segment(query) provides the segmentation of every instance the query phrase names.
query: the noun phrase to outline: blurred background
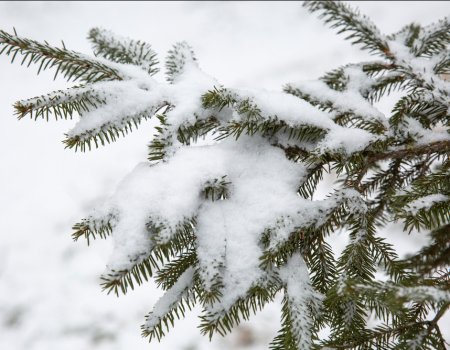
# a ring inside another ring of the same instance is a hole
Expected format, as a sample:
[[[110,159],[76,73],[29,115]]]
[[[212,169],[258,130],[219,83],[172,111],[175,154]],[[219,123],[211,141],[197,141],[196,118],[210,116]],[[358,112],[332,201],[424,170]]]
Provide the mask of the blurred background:
[[[146,145],[153,133],[151,122],[143,125],[139,130],[109,146],[83,154],[63,149],[63,133],[72,127],[73,121],[18,121],[14,116],[12,105],[16,100],[32,97],[72,85],[59,79],[53,80],[53,72],[45,72],[36,77],[37,67],[20,67],[20,60],[11,66],[7,57],[0,57],[0,350],[15,350],[165,349],[172,350],[231,349],[265,350],[279,327],[279,306],[276,302],[225,338],[217,337],[210,342],[198,333],[197,309],[181,320],[162,342],[149,344],[140,335],[140,324],[162,293],[150,282],[119,298],[101,292],[99,277],[103,270],[111,247],[109,241],[97,241],[88,248],[83,240],[75,244],[70,238],[71,226],[85,216],[96,203],[112,193],[116,185],[136,164],[146,159]],[[339,65],[371,59],[321,23],[315,15],[308,14],[299,2],[13,2],[0,2],[0,28],[11,33],[14,26],[19,35],[59,45],[62,38],[68,48],[85,53],[92,53],[86,38],[89,29],[97,25],[120,34],[151,43],[162,61],[173,43],[186,39],[193,47],[202,69],[229,87],[247,87],[280,90],[284,83],[316,78]],[[390,33],[413,21],[428,24],[450,14],[450,2],[354,2],[350,5],[358,7],[375,22],[384,33]],[[415,250],[425,237],[415,236],[411,237],[392,229],[390,240],[401,244],[402,254]],[[392,102],[381,101],[380,108],[387,114]],[[345,237],[336,236],[336,246],[342,245]]]

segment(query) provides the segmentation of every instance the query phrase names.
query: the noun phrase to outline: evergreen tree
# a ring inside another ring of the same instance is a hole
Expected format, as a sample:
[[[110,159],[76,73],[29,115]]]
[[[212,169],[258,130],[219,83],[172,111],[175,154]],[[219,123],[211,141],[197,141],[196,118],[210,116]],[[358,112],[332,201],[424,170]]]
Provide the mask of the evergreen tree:
[[[73,239],[114,238],[114,250],[102,277],[104,290],[120,295],[151,278],[166,292],[147,316],[141,332],[150,339],[160,339],[188,309],[201,304],[200,329],[204,335],[224,334],[283,293],[281,327],[270,349],[446,349],[446,343],[438,323],[450,306],[449,262],[450,258],[450,82],[450,24],[447,18],[426,27],[411,23],[395,34],[384,36],[370,20],[342,2],[308,1],[304,4],[352,42],[377,57],[373,61],[349,64],[327,73],[315,82],[287,84],[283,92],[253,91],[226,88],[201,70],[191,47],[185,42],[175,44],[165,60],[167,83],[153,77],[158,71],[156,54],[148,43],[127,39],[95,27],[87,36],[94,46],[94,57],[18,36],[0,30],[0,54],[21,59],[24,65],[38,64],[38,73],[49,68],[78,85],[15,103],[17,117],[68,119],[78,115],[80,121],[65,135],[64,146],[83,152],[109,143],[137,128],[143,119],[156,118],[160,121],[148,146],[148,161],[138,165],[122,182],[113,196],[73,227]],[[379,232],[390,222],[400,222],[406,231],[420,231],[429,236],[429,244],[402,260]],[[324,172],[336,172],[338,181],[325,200],[313,199]],[[403,92],[388,118],[376,108],[374,102],[396,90]],[[341,254],[334,253],[330,244],[330,234],[340,229],[349,236],[349,242]],[[377,326],[368,325],[369,316],[376,316]],[[319,336],[320,329],[329,329],[327,336]],[[199,145],[199,139],[215,140]]]

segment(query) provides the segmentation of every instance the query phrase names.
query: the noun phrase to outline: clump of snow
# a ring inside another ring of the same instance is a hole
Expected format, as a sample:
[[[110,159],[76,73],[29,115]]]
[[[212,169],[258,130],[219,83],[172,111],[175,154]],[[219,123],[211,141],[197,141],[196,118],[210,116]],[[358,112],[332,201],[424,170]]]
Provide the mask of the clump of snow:
[[[219,85],[218,81],[203,72],[198,66],[196,62],[191,62],[185,66],[182,73],[177,76],[172,85],[166,85],[165,88],[169,97],[169,101],[176,107],[167,114],[169,120],[174,129],[183,123],[187,122],[189,123],[194,121],[196,116],[203,117],[207,116],[207,112],[202,107],[201,96],[209,90],[213,89],[213,87]]]
[[[421,210],[425,209],[425,210],[430,208],[436,203],[449,201],[450,197],[446,195],[442,194],[430,194],[432,195],[425,196],[417,199],[409,203],[407,207],[406,206],[406,211],[414,215],[418,213]]]
[[[331,128],[335,125],[332,121],[333,114],[328,113],[320,110],[309,103],[294,96],[281,92],[262,90],[255,91],[241,90],[234,90],[243,98],[251,98],[261,111],[262,116],[266,118],[271,117],[276,117],[280,120],[285,121],[288,125],[293,127],[297,126],[308,125],[316,126],[322,129],[327,129]]]
[[[303,93],[310,95],[314,98],[325,104],[331,102],[334,108],[341,113],[352,113],[369,120],[380,122],[387,128],[387,120],[383,113],[378,110],[372,105],[359,93],[359,89],[362,88],[371,83],[370,78],[366,76],[367,81],[361,81],[361,77],[355,78],[354,70],[351,70],[352,73],[348,90],[342,91],[338,91],[331,89],[328,85],[321,81],[315,80],[317,81],[298,82],[290,85],[293,89],[298,89]]]
[[[182,148],[167,162],[151,165],[147,163],[140,164],[121,184],[114,195],[106,204],[103,212],[119,212],[113,235],[116,249],[108,265],[117,269],[129,267],[129,257],[142,250],[139,242],[145,241],[151,234],[145,228],[145,224],[155,218],[162,218],[167,226],[174,227],[186,218],[197,217],[197,248],[200,264],[205,272],[204,279],[215,274],[213,261],[226,261],[225,294],[230,300],[223,301],[225,307],[229,307],[233,301],[249,288],[252,283],[260,277],[259,258],[262,252],[258,245],[261,233],[283,213],[296,211],[308,201],[298,197],[296,191],[305,172],[305,167],[287,160],[281,150],[274,148],[255,137],[242,137],[238,141],[227,140],[218,145]],[[201,191],[207,182],[226,175],[231,183],[230,198],[224,201],[204,202],[201,196]],[[173,230],[167,230],[161,239],[168,240],[173,239]]]
[[[450,291],[444,290],[439,290],[439,289],[427,286],[416,286],[414,287],[398,287],[396,294],[400,297],[406,297],[417,301],[421,301],[426,300],[431,298],[436,302],[448,302],[450,299]]]
[[[322,152],[332,151],[339,152],[339,151],[345,154],[350,154],[365,149],[369,144],[378,139],[378,136],[374,135],[369,132],[365,130],[352,128],[347,128],[336,126],[328,132],[323,140],[320,141],[318,145],[318,149]]]
[[[317,315],[320,311],[323,296],[312,288],[310,281],[309,272],[306,264],[303,258],[299,253],[294,253],[286,264],[279,269],[279,275],[285,285],[289,305],[291,322],[298,349],[310,349],[312,345],[312,334],[313,320],[310,313]]]
[[[427,129],[422,126],[420,122],[412,118],[406,117],[404,121],[404,125],[402,126],[402,130],[415,138],[417,145],[422,145],[440,141],[446,141],[450,140],[450,129],[446,126],[441,123],[434,126],[430,129]]]
[[[129,38],[117,35],[111,31],[100,28],[95,28],[90,31],[90,37],[95,39],[95,43],[101,48],[106,45],[108,46],[109,50],[118,53],[117,56],[125,56],[129,62],[126,62],[138,66],[148,73],[154,70],[154,66],[156,62],[155,57],[155,53],[149,44],[140,41],[136,41]]]
[[[182,274],[174,285],[158,300],[154,306],[152,311],[147,317],[144,327],[149,330],[153,329],[154,327],[158,325],[163,318],[171,311],[177,307],[182,299],[189,296],[189,290],[193,285],[193,281],[195,270],[194,268],[190,267]]]
[[[106,102],[98,108],[87,112],[81,113],[81,119],[68,133],[69,137],[80,136],[88,132],[96,133],[106,126],[110,127],[113,126],[123,128],[128,121],[132,120],[142,114],[149,117],[166,103],[164,96],[157,89],[150,94],[148,91],[138,87],[134,81],[127,81],[125,82],[105,82],[99,83],[94,86],[94,90],[99,98]],[[149,87],[153,91],[157,84],[149,80],[153,86]]]
[[[179,72],[173,84],[163,84],[156,81],[145,72],[132,65],[120,64],[116,63],[112,65],[123,72],[128,77],[125,81],[100,82],[90,85],[82,90],[92,91],[98,99],[104,101],[98,108],[80,113],[80,119],[68,134],[69,138],[77,136],[83,140],[102,131],[115,127],[122,129],[130,122],[137,122],[143,117],[150,117],[165,105],[171,108],[167,115],[172,132],[184,123],[189,123],[194,121],[197,116],[205,117],[207,113],[202,106],[201,95],[218,84],[216,80],[202,72],[195,62],[188,62],[181,73]],[[71,95],[81,92],[75,89]]]
[[[166,242],[174,238],[177,225],[190,218],[196,218],[195,241],[199,264],[199,273],[207,290],[211,289],[219,275],[223,285],[222,290],[223,298],[209,310],[216,312],[228,309],[253,286],[266,278],[266,272],[260,268],[260,258],[263,252],[260,242],[265,229],[275,228],[270,246],[275,247],[283,243],[295,228],[322,224],[326,219],[327,212],[344,201],[356,197],[356,191],[343,191],[324,201],[311,201],[298,196],[297,190],[307,171],[304,165],[287,160],[282,150],[270,146],[263,138],[256,136],[242,136],[237,140],[227,140],[215,145],[181,148],[166,162],[151,165],[147,163],[140,164],[119,186],[116,192],[99,211],[104,213],[117,212],[113,233],[115,248],[108,265],[111,270],[129,269],[140,259],[150,254],[156,234],[158,242]],[[205,201],[201,194],[206,184],[226,175],[229,182],[229,198],[217,201]],[[148,229],[148,222],[163,223],[167,229],[155,233]]]
[[[357,65],[351,65],[344,68],[344,73],[347,78],[346,86],[346,90],[361,94],[362,95],[370,90],[375,81],[375,80],[367,75],[361,68],[361,64]],[[378,110],[376,114],[383,115]]]

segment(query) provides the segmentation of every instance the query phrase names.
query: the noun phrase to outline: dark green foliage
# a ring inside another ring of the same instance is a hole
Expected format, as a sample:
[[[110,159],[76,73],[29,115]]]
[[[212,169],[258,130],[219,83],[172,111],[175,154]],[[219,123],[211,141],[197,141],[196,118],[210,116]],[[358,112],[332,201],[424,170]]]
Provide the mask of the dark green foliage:
[[[123,137],[134,129],[137,129],[142,120],[147,120],[156,112],[166,107],[165,103],[152,107],[132,115],[124,115],[120,122],[120,124],[106,123],[102,126],[100,130],[89,130],[77,135],[66,135],[66,139],[63,142],[67,148],[75,148],[75,151],[79,149],[83,153],[86,149],[90,150],[95,146],[96,149],[101,145],[103,146],[107,143],[113,142],[121,136]]]
[[[166,68],[167,80],[172,83],[176,78],[180,74],[181,74],[186,64],[191,64],[197,60],[192,49],[186,42],[179,42],[173,46],[173,47],[168,53],[165,66]]]
[[[284,297],[282,304],[282,317],[281,319],[282,327],[274,339],[269,346],[269,349],[274,350],[298,350],[295,337],[295,333],[290,326],[292,321],[291,322],[291,317],[289,308],[289,304],[287,296]]]
[[[231,136],[237,139],[243,134],[252,135],[257,134],[261,134],[266,137],[270,137],[280,133],[286,135],[289,139],[293,139],[297,141],[313,141],[321,139],[326,131],[314,125],[306,125],[295,127],[291,127],[281,120],[276,115],[270,116],[263,116],[258,106],[249,98],[243,98],[237,94],[223,88],[219,89],[217,87],[214,91],[209,91],[201,97],[205,108],[221,111],[226,108],[234,111],[242,117],[240,121],[232,121],[218,129],[219,135],[218,140],[223,139]]]
[[[206,183],[203,192],[205,199],[214,201],[227,199],[229,196],[229,188],[230,182],[226,182],[226,176],[224,176],[220,179],[215,179]]]
[[[28,115],[33,119],[43,118],[48,121],[49,119],[49,115],[53,115],[56,120],[61,119],[72,119],[74,114],[80,114],[96,108],[105,102],[95,90],[89,88],[89,86],[81,86],[77,87],[73,87],[67,91],[60,90],[43,96],[16,102],[14,106],[18,119],[22,119]]]
[[[228,333],[243,320],[249,320],[250,316],[258,311],[262,310],[265,304],[272,301],[281,287],[279,281],[274,279],[263,286],[258,286],[252,287],[244,298],[240,298],[231,308],[222,314],[207,313],[201,317],[201,323],[199,327],[201,330],[202,334],[207,335],[211,338],[215,332],[223,336]],[[203,305],[211,303],[209,299],[211,296],[200,293],[199,297]]]
[[[84,55],[66,49],[64,45],[63,48],[55,48],[46,43],[42,44],[36,41],[20,37],[16,35],[12,35],[4,31],[0,30],[0,42],[2,46],[0,54],[5,54],[11,57],[12,63],[18,55],[23,56],[21,64],[25,64],[29,67],[32,64],[39,65],[38,73],[47,69],[56,68],[55,78],[60,74],[69,81],[80,80],[84,82],[93,82],[105,80],[119,80],[123,79],[117,70],[98,61],[88,58]]]
[[[362,16],[357,12],[352,9],[345,3],[334,1],[306,1],[305,5],[311,12],[321,11],[321,17],[323,17],[326,23],[331,23],[333,28],[339,28],[338,33],[344,33],[348,32],[349,34],[346,38],[354,44],[361,44],[363,49],[365,49],[371,52],[388,54],[389,50],[388,45],[376,26],[365,16]]]
[[[93,44],[95,54],[103,57],[107,59],[118,63],[133,64],[139,66],[145,70],[148,74],[152,75],[158,72],[156,66],[158,62],[156,58],[156,54],[152,49],[150,45],[146,43],[116,36],[111,32],[98,28],[94,28],[89,31],[88,39],[89,38]]]
[[[408,267],[415,270],[423,276],[432,273],[437,269],[443,269],[443,277],[449,279],[449,271],[445,269],[450,265],[450,224],[442,226],[436,230],[431,232],[431,243],[423,248],[417,253],[407,258],[406,263]]]
[[[437,23],[429,26],[422,29],[422,37],[420,42],[414,47],[414,51],[417,56],[427,56],[439,53],[446,49],[447,45],[450,40],[450,23],[448,18],[444,18]]]
[[[88,246],[91,238],[93,239],[100,238],[104,239],[111,234],[112,230],[112,226],[110,222],[102,222],[98,223],[94,221],[88,219],[84,219],[80,223],[76,223],[72,228],[74,231],[72,234],[73,239],[76,241],[81,237],[83,237],[87,240]]]
[[[174,324],[175,319],[179,319],[184,318],[186,311],[192,309],[196,302],[196,295],[195,291],[188,287],[187,287],[179,297],[178,301],[170,306],[170,312],[166,314],[159,320],[158,324],[151,329],[149,329],[144,326],[141,327],[143,337],[148,337],[151,342],[154,337],[159,341],[161,340]],[[147,319],[152,315],[150,314],[145,318]]]

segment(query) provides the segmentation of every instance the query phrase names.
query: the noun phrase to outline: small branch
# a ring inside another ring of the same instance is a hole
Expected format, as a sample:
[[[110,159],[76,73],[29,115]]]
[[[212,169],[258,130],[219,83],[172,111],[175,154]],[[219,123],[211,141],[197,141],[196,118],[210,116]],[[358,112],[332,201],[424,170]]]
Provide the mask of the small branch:
[[[428,144],[422,145],[412,148],[406,149],[402,149],[390,152],[373,155],[368,157],[368,164],[374,163],[381,160],[394,159],[398,159],[415,157],[436,152],[445,151],[450,152],[450,141],[438,141]]]
[[[433,319],[433,320],[430,321],[430,325],[436,326],[438,322],[443,316],[446,312],[450,305],[450,302],[446,302]]]
[[[438,325],[436,325],[435,328],[436,332],[439,337],[439,342],[442,347],[442,349],[447,349],[446,344],[448,345],[448,343],[446,342],[444,337]]]

